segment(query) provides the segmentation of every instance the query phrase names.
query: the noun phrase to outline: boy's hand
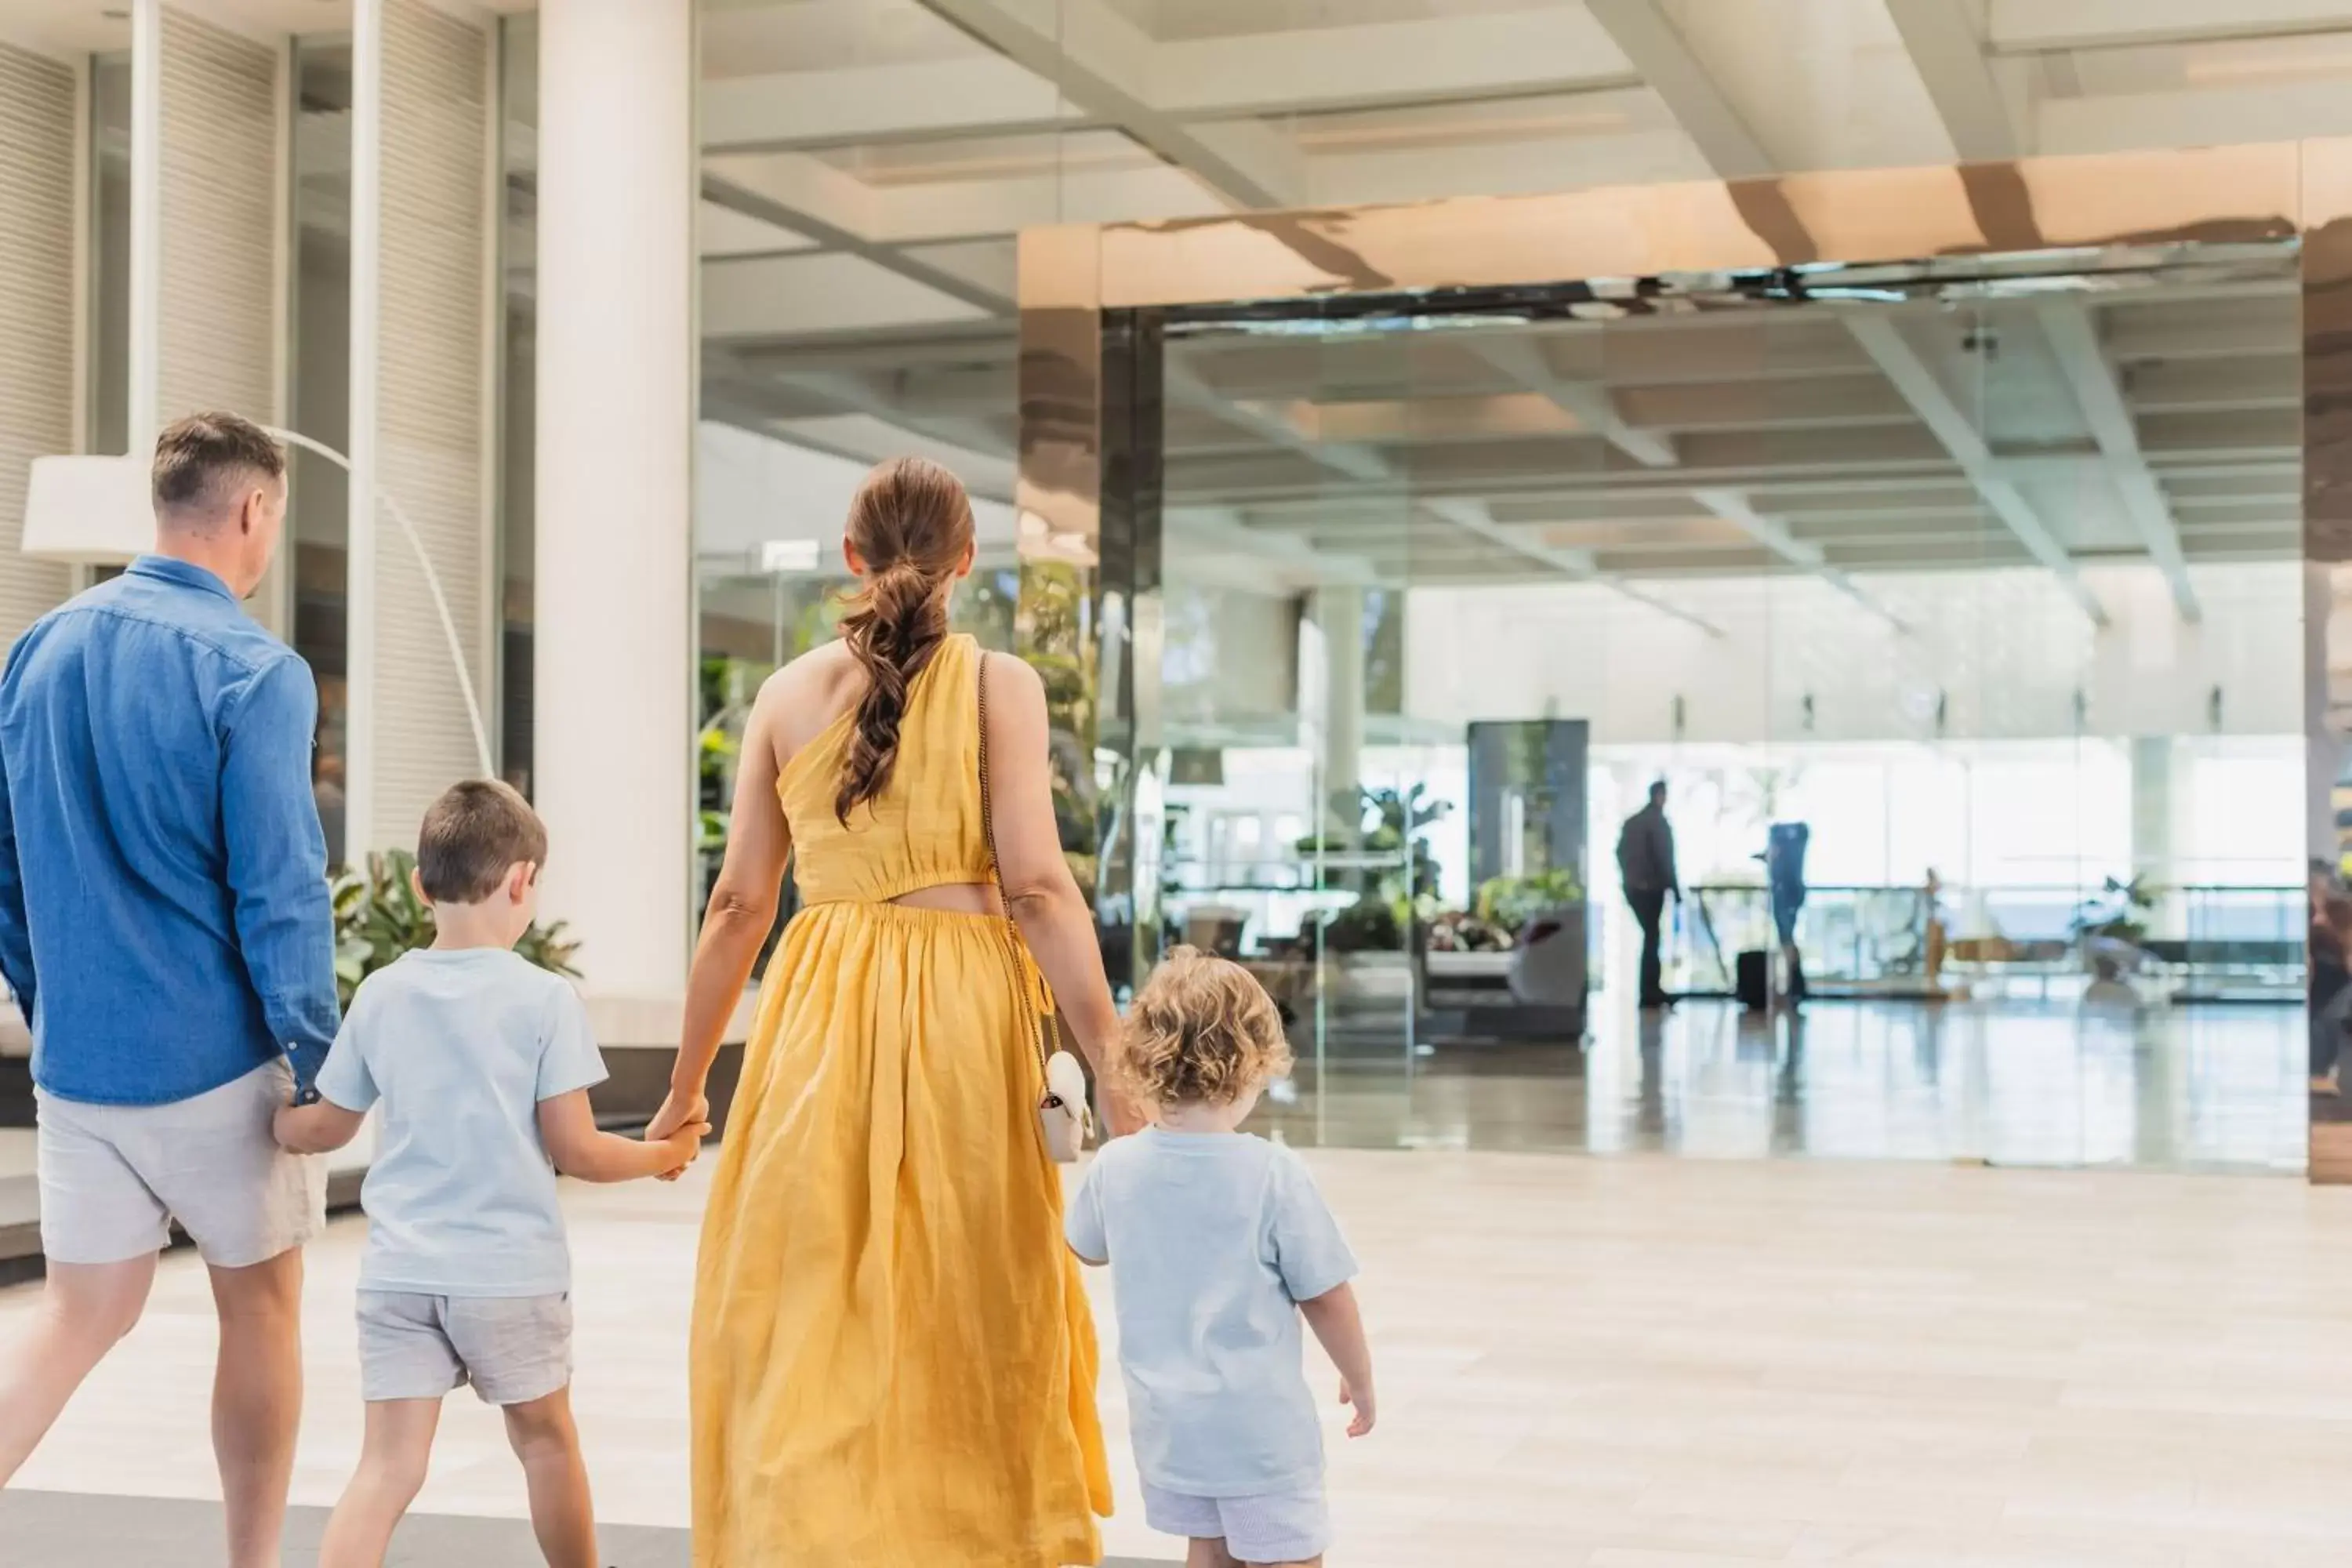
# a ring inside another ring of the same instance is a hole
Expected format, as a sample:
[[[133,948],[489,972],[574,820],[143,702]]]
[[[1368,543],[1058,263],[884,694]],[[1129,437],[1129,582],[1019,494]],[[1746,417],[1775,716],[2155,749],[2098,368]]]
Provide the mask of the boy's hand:
[[[1372,1430],[1376,1422],[1376,1400],[1371,1385],[1352,1386],[1343,1376],[1340,1384],[1339,1402],[1353,1407],[1354,1416],[1346,1431],[1350,1438],[1362,1437]]]
[[[295,1152],[302,1152],[295,1144],[293,1133],[299,1108],[289,1103],[277,1107],[273,1116],[272,1133],[275,1141],[281,1148]]]
[[[656,1140],[648,1137],[648,1142],[656,1142],[667,1148],[676,1162],[661,1173],[658,1179],[671,1182],[682,1175],[698,1155],[703,1141],[709,1135],[710,1128],[707,1121],[697,1121],[677,1130],[666,1138]]]

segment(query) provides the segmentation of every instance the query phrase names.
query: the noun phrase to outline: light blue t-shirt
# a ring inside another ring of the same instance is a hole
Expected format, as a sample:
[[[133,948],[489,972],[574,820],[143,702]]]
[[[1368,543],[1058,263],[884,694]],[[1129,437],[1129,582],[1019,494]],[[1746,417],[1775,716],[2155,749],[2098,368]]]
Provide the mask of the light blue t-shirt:
[[[360,1283],[362,1289],[475,1298],[556,1295],[570,1289],[570,1258],[554,1173],[537,1126],[539,1102],[600,1083],[607,1077],[581,999],[566,981],[501,948],[413,951],[362,984],[316,1083],[323,1098],[353,1112],[382,1106],[378,1147],[361,1197],[371,1224]]]
[[[1207,1498],[1241,1497],[1300,1489],[1320,1483],[1324,1456],[1316,1403],[1303,1377],[1300,1302],[1321,1296],[1353,1279],[1358,1265],[1305,1164],[1288,1149],[1252,1135],[1175,1133],[1154,1128],[1108,1143],[1092,1162],[1066,1216],[1066,1238],[1081,1258],[1111,1264],[1121,1364],[1129,1393],[1132,1444],[1141,1479],[1160,1490]]]

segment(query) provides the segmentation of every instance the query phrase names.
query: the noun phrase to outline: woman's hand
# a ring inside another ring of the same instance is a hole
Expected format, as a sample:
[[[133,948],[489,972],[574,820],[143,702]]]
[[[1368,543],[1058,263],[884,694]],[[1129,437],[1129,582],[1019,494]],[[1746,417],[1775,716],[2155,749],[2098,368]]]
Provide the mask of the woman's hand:
[[[1144,1129],[1149,1123],[1138,1107],[1113,1089],[1104,1084],[1098,1094],[1101,1115],[1108,1139],[1129,1136]]]
[[[709,1103],[706,1093],[698,1086],[688,1090],[674,1085],[665,1101],[647,1126],[644,1137],[646,1143],[660,1143],[673,1138],[688,1128],[707,1126],[709,1121]],[[657,1179],[676,1182],[684,1173],[687,1165],[681,1164],[678,1168],[661,1173]]]

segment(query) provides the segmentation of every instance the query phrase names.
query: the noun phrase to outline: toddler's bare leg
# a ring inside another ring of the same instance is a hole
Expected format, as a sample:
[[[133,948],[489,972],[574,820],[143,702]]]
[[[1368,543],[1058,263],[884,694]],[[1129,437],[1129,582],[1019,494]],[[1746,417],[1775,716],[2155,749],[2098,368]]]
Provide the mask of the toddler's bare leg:
[[[1223,1539],[1193,1538],[1189,1542],[1186,1568],[1241,1568],[1239,1562],[1228,1552]]]
[[[320,1568],[380,1568],[398,1523],[425,1481],[441,1400],[373,1401],[367,1405],[362,1454],[358,1470],[338,1503],[325,1532],[319,1558]]]
[[[509,1439],[525,1469],[533,1528],[549,1568],[598,1568],[590,1487],[571,1409],[568,1386],[541,1399],[504,1409]]]

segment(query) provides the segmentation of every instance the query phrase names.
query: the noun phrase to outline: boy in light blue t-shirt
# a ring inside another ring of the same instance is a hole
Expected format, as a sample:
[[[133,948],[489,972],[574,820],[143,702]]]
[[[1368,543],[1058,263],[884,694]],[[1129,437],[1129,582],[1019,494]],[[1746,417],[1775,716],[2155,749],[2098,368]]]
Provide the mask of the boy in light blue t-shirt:
[[[525,1468],[534,1531],[551,1568],[596,1568],[593,1506],[571,1410],[571,1266],[555,1173],[602,1183],[677,1173],[691,1162],[708,1128],[693,1126],[654,1144],[598,1131],[586,1091],[606,1077],[581,999],[563,978],[535,967],[511,951],[535,918],[537,873],[548,852],[544,826],[520,795],[504,784],[474,781],[454,786],[426,813],[415,883],[436,914],[435,946],[408,953],[362,984],[308,1102],[278,1112],[278,1141],[294,1152],[322,1152],[350,1143],[370,1109],[381,1107],[380,1143],[362,1193],[371,1226],[359,1291],[360,1360],[367,1414],[362,1464],[328,1524],[320,1568],[379,1568],[399,1521],[424,1482],[443,1396],[469,1381],[484,1401],[502,1407],[512,1444]]]
[[[1152,1113],[1152,1127],[1104,1147],[1090,1165],[1066,1217],[1066,1240],[1085,1262],[1111,1265],[1119,1349],[1147,1521],[1159,1531],[1189,1538],[1188,1568],[1319,1564],[1329,1537],[1320,1426],[1302,1371],[1302,1315],[1341,1374],[1340,1398],[1354,1407],[1351,1437],[1373,1429],[1375,1407],[1370,1352],[1351,1286],[1358,1265],[1304,1163],[1288,1149],[1235,1131],[1289,1057],[1277,1012],[1267,994],[1238,965],[1181,947],[1165,961],[1133,1005],[1115,1061],[1116,1074]]]

